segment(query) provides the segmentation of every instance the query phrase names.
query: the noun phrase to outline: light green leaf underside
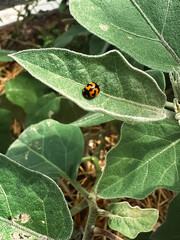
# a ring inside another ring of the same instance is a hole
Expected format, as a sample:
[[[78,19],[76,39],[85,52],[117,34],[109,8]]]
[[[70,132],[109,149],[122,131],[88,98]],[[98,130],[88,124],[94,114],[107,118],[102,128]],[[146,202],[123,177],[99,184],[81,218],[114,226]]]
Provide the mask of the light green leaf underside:
[[[38,171],[43,173],[49,176],[54,179],[56,179],[60,176],[64,176],[65,174],[74,179],[76,178],[78,170],[81,160],[83,154],[84,146],[84,142],[82,134],[79,128],[74,126],[70,125],[61,124],[54,120],[49,119],[41,122],[37,124],[32,125],[25,130],[16,141],[12,144],[8,150],[6,155],[11,158],[15,161],[30,169]]]
[[[85,110],[102,112],[120,120],[129,121],[154,121],[162,119],[166,117],[163,108],[165,101],[165,96],[156,83],[150,76],[131,66],[118,51],[110,51],[109,53],[99,56],[89,56],[76,53],[71,51],[60,49],[42,49],[38,50],[32,50],[24,51],[11,55],[14,59],[24,67],[35,77],[47,85],[76,103]],[[95,99],[89,100],[85,99],[82,95],[82,90],[87,83],[92,81],[97,82],[101,88],[99,95]]]
[[[54,181],[47,177],[39,173],[27,169],[1,154],[0,155],[0,236],[4,239],[22,239],[20,238],[12,238],[12,235],[19,231],[28,235],[33,231],[33,236],[41,234],[54,239],[61,240],[67,240],[71,236],[72,230],[72,221],[67,204],[61,191]],[[14,226],[14,230],[12,231],[12,226]],[[35,239],[44,239],[38,237]],[[11,218],[11,222],[7,220]]]
[[[114,148],[107,154],[106,165],[105,169],[98,186],[98,195],[103,198],[131,197],[132,198],[144,198],[153,191],[158,188],[164,188],[176,191],[180,190],[179,180],[180,170],[180,129],[176,121],[172,122],[167,120],[145,124],[144,123],[132,125],[128,124],[124,124],[121,131],[121,139],[115,148]]]
[[[115,119],[110,116],[102,113],[90,112],[88,113],[76,121],[71,123],[72,125],[82,127],[86,127],[90,126],[99,125],[99,124],[107,122],[112,121]]]
[[[178,14],[180,10],[180,4],[179,0],[164,0],[160,1],[154,0],[123,0],[119,1],[115,0],[70,0],[70,9],[71,13],[77,21],[85,27],[91,32],[122,50],[130,55],[139,62],[152,68],[164,71],[172,71],[176,67],[180,65],[180,53],[179,49],[180,29]]]
[[[155,209],[142,209],[136,206],[137,207],[131,207],[129,203],[127,202],[121,202],[119,203],[113,203],[109,205],[109,211],[111,212],[111,216],[110,214],[109,217],[108,223],[111,228],[122,233],[124,235],[130,238],[134,238],[141,232],[147,232],[151,230],[155,224],[158,218],[158,211]]]

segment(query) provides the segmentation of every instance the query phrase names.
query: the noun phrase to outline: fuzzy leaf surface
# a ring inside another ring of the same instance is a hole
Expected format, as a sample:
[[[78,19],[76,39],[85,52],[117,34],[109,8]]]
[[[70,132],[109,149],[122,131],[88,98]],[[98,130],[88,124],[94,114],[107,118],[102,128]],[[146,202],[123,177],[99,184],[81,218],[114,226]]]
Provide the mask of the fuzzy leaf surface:
[[[60,176],[64,176],[64,173],[73,179],[76,179],[78,169],[80,164],[83,153],[84,147],[84,143],[82,134],[79,128],[74,126],[70,125],[61,124],[54,120],[50,119],[41,122],[37,124],[32,125],[25,130],[16,141],[12,144],[8,150],[6,155],[15,161],[19,163],[28,168],[44,173],[52,178],[56,179]]]
[[[179,46],[180,32],[180,24],[176,24],[179,20],[180,2],[179,0],[163,0],[159,1],[155,0],[123,0],[119,1],[115,0],[70,0],[70,9],[71,13],[77,21],[91,32],[96,35],[127,53],[139,62],[151,68],[163,71],[171,71],[180,64],[180,50]]]
[[[139,121],[143,122],[164,119],[166,116],[163,109],[165,102],[165,96],[156,83],[153,78],[141,71],[131,66],[119,52],[115,50],[99,56],[89,56],[62,49],[41,49],[37,50],[30,50],[24,51],[11,55],[16,61],[24,67],[35,77],[47,85],[71,100],[87,111],[95,111],[102,112],[120,120],[127,121]],[[91,100],[85,99],[82,94],[82,90],[86,84],[93,81],[100,85],[101,90],[97,97]]]
[[[119,203],[113,203],[109,205],[109,211],[112,215],[109,216],[108,225],[113,229],[120,232],[124,235],[130,238],[134,238],[141,232],[146,232],[151,231],[151,230],[155,224],[158,218],[158,211],[155,209],[142,209],[137,206],[132,208],[128,202],[121,202]]]
[[[24,239],[22,235],[34,237],[25,239],[46,239],[49,237],[49,239],[66,240],[71,236],[72,230],[72,221],[68,207],[63,195],[60,189],[54,181],[47,177],[39,173],[27,169],[1,154],[0,155],[0,235],[2,238],[7,240],[12,239]],[[21,237],[18,233],[19,232],[21,233]],[[45,235],[46,237],[41,236],[39,235]]]
[[[121,132],[121,138],[117,146],[110,151],[107,156],[105,169],[99,182],[98,189],[98,196],[105,198],[110,198],[127,197],[140,199],[145,197],[158,188],[164,188],[176,191],[180,190],[179,180],[180,172],[180,129],[176,121],[163,120],[158,122],[137,124],[133,125],[125,123],[122,127]]]

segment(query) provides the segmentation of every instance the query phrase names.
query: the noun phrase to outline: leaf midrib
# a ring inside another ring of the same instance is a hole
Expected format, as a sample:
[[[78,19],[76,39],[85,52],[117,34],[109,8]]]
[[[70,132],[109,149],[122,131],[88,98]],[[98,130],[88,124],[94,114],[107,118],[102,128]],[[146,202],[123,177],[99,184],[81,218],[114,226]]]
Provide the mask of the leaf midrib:
[[[149,105],[138,103],[131,100],[129,100],[122,98],[113,96],[105,93],[101,91],[100,94],[104,95],[105,96],[109,97],[109,99],[113,99],[130,104],[138,106],[142,108],[151,110],[156,112],[158,111],[162,111],[162,108],[160,108]],[[55,74],[53,75],[63,78],[64,80],[68,80],[74,83],[82,86],[83,87],[84,85],[75,81],[70,78],[67,78],[59,75],[42,67],[38,65],[38,68],[44,71],[46,71],[51,74]],[[45,80],[38,76],[38,78],[30,69],[29,72],[38,79],[44,82],[50,87],[52,88],[52,86],[57,90],[55,91],[61,92],[59,93],[66,95],[64,96],[70,97],[63,91],[65,90],[61,90],[55,86],[50,84],[50,83],[47,84]],[[15,57],[13,58],[16,59],[17,62],[21,62],[20,63],[26,70],[26,66],[24,65],[24,61],[25,62],[33,66],[35,66],[36,65],[28,61],[24,60],[20,60]],[[74,97],[72,98],[76,100],[78,100],[74,98]],[[81,100],[79,100],[77,101],[81,102]],[[121,115],[123,114],[118,114]]]
[[[151,160],[155,160],[153,159],[155,158],[159,155],[163,153],[170,148],[173,147],[180,142],[180,139],[177,140],[173,142],[167,147],[165,148],[161,151],[156,154],[147,161],[142,164],[137,168],[132,171],[123,178],[120,178],[120,180],[118,180],[114,183],[108,186],[107,186],[105,191],[107,191],[107,189],[112,188],[113,185],[116,185],[123,181],[125,178],[129,177],[129,175],[130,175],[135,171],[139,170],[141,168],[145,165],[148,164]],[[174,166],[174,163],[173,164]],[[144,181],[145,183],[145,180]],[[158,183],[159,185],[159,182]]]
[[[180,59],[175,52],[169,45],[164,38],[163,35],[160,34],[154,25],[143,11],[139,5],[137,4],[135,0],[130,0],[132,3],[140,13],[142,16],[146,21],[151,28],[160,40],[162,44],[175,60],[179,65],[180,63]],[[168,1],[168,5],[169,7],[169,3]]]

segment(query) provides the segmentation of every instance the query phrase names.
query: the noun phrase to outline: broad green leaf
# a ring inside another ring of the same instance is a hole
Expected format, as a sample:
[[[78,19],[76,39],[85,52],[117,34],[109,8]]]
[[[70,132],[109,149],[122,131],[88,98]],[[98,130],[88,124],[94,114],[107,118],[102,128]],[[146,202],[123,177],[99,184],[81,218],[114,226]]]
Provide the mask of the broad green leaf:
[[[67,46],[73,39],[74,38],[78,36],[86,36],[90,34],[87,30],[80,25],[78,24],[79,25],[74,25],[72,26],[65,32],[56,39],[54,43],[54,47],[58,47],[61,48]]]
[[[24,72],[19,75],[13,80],[10,81],[5,84],[6,92],[6,97],[12,102],[17,105],[22,107],[26,113],[30,110],[33,104],[36,103],[38,96],[42,95],[43,92],[47,91],[47,87],[38,81],[34,78],[28,73],[26,72]]]
[[[54,120],[50,119],[49,120],[45,120],[37,124],[32,125],[25,130],[16,141],[12,144],[8,150],[6,155],[24,166],[29,168],[43,173],[55,179],[66,174],[71,178],[74,179],[76,178],[78,169],[80,164],[83,153],[84,147],[83,136],[79,128],[74,126],[70,125],[61,124]]]
[[[88,113],[76,121],[71,123],[72,125],[82,127],[87,127],[101,124],[102,123],[108,122],[113,120],[115,119],[110,116],[102,113],[94,112],[90,112]]]
[[[52,114],[53,116],[59,109],[60,100],[60,96],[56,96],[56,94],[54,93],[50,93],[48,94],[41,96],[43,97],[38,98],[36,103],[32,106],[26,117],[26,121],[25,123],[26,127],[32,124],[38,123],[39,122],[43,120],[52,118]]]
[[[70,0],[70,12],[77,21],[91,32],[108,42],[114,45],[131,56],[136,60],[146,66],[163,71],[172,71],[180,65],[180,50],[179,46],[180,32],[180,25],[175,23],[179,22],[180,0],[163,0],[159,1],[155,0],[123,0],[119,1],[115,0]]]
[[[130,238],[134,238],[141,232],[146,232],[151,231],[151,230],[155,224],[158,218],[158,211],[155,209],[142,209],[137,206],[135,207],[131,207],[128,202],[121,202],[119,203],[113,203],[109,205],[109,212],[110,212],[109,216],[108,225],[113,229],[120,232],[124,235]]]
[[[176,121],[164,120],[162,121],[156,122],[145,124],[146,123],[131,125],[125,123],[122,127],[120,140],[116,147],[114,148],[107,154],[106,165],[98,186],[98,196],[105,198],[130,197],[131,198],[144,198],[156,189],[159,188],[164,188],[176,191],[180,190],[179,178],[180,172],[180,127]]]
[[[11,114],[9,110],[4,109],[0,108],[0,151],[1,153],[5,153],[11,142],[11,135],[10,131],[11,123]]]
[[[71,100],[87,111],[95,111],[104,113],[123,121],[140,121],[144,122],[149,121],[154,121],[166,118],[163,108],[165,101],[165,95],[158,87],[155,81],[150,76],[131,66],[119,52],[115,50],[99,56],[89,56],[62,49],[40,49],[38,50],[30,50],[24,51],[11,55],[14,59],[24,67],[35,77],[47,85]],[[82,95],[82,91],[86,83],[91,82],[91,80],[100,84],[101,90],[98,96],[91,100],[85,99]]]
[[[33,239],[47,239],[48,236],[50,239],[63,240],[69,239],[72,232],[72,221],[67,204],[61,191],[54,181],[47,177],[39,173],[27,169],[1,154],[0,155],[0,233],[1,239],[25,239],[21,237],[25,234],[27,236],[33,236]],[[43,238],[40,234],[47,236]],[[16,232],[20,232],[22,235],[20,235]],[[30,239],[32,238],[25,238]]]
[[[165,91],[166,85],[165,77],[163,73],[163,72],[156,70],[147,70],[146,73],[147,73],[155,79],[158,85],[161,89],[163,91]]]
[[[110,44],[101,39],[94,35],[93,34],[90,40],[89,49],[89,53],[90,55],[94,55],[103,54],[108,48]]]
[[[15,51],[6,50],[2,49],[0,49],[0,62],[3,62],[14,61],[13,58],[9,57],[8,54],[11,54],[15,52]]]
[[[150,238],[150,239],[155,240],[179,240],[180,238],[180,229],[179,225],[180,221],[180,194],[179,194],[170,202],[169,206],[167,216],[163,224],[154,232]]]

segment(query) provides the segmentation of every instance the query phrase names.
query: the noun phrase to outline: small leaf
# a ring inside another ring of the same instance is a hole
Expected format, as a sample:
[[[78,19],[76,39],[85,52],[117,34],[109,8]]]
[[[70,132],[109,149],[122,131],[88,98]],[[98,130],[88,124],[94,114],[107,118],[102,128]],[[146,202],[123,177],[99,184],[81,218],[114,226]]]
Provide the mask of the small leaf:
[[[91,32],[101,38],[117,47],[131,56],[136,60],[144,65],[148,66],[151,68],[167,72],[172,71],[180,65],[180,49],[178,44],[180,37],[180,24],[175,24],[179,19],[178,13],[180,10],[180,0],[175,0],[171,1],[163,0],[159,1],[155,0],[123,0],[119,1],[115,0],[70,0],[70,12],[77,21]]]
[[[3,109],[0,108],[0,151],[1,153],[5,153],[11,142],[11,135],[10,131],[11,123],[11,114],[9,110]]]
[[[147,70],[146,73],[147,73],[154,78],[162,91],[165,91],[166,85],[165,77],[163,73],[163,72],[156,70]]]
[[[0,154],[0,236],[4,239],[23,239],[23,235],[29,236],[33,235],[33,239],[47,239],[47,237],[59,240],[66,240],[71,236],[72,230],[72,221],[67,204],[61,191],[54,181],[47,177],[39,173],[29,170]],[[40,237],[41,234],[47,236],[46,238]],[[21,232],[20,236],[18,232]],[[20,238],[15,238],[16,236]]]
[[[85,28],[78,24],[79,25],[74,25],[72,26],[65,32],[56,39],[54,43],[54,47],[62,48],[68,45],[73,39],[74,38],[78,36],[86,36],[90,34]]]
[[[104,198],[116,198],[121,197],[140,198],[144,198],[156,189],[159,188],[165,188],[174,191],[179,191],[180,189],[179,181],[180,171],[180,129],[176,121],[165,120],[156,122],[145,124],[146,123],[132,125],[124,123],[121,130],[121,139],[115,148],[114,148],[107,154],[106,165],[98,186],[98,196]]]
[[[167,216],[163,224],[154,232],[150,238],[150,239],[155,240],[179,240],[180,238],[180,230],[179,226],[180,220],[180,194],[179,194],[170,202],[169,206]]]
[[[47,91],[47,87],[38,81],[34,78],[28,73],[27,72],[23,72],[14,79],[10,81],[5,83],[6,93],[6,97],[13,103],[17,105],[22,107],[26,113],[30,110],[33,104],[36,103],[38,96],[42,95],[43,92]]]
[[[37,124],[31,126],[24,131],[16,141],[12,144],[8,150],[6,155],[24,166],[29,168],[43,173],[55,179],[66,174],[73,179],[77,178],[77,173],[81,160],[83,154],[84,146],[83,136],[79,128],[74,126],[70,125],[61,124],[54,120],[48,119],[50,120],[45,120]]]
[[[71,100],[87,111],[96,111],[104,113],[121,120],[126,121],[140,121],[144,122],[149,121],[157,121],[166,117],[163,108],[166,99],[164,94],[158,87],[155,81],[148,75],[130,65],[119,52],[115,50],[99,56],[89,56],[73,52],[68,50],[56,49],[40,49],[38,50],[30,50],[24,51],[11,55],[14,59],[27,69],[32,75],[47,85]],[[98,96],[91,100],[85,99],[82,95],[82,91],[85,85],[93,80],[100,85],[101,90]]]
[[[60,96],[56,96],[56,94],[54,93],[50,93],[48,94],[41,96],[43,97],[38,98],[36,103],[32,106],[26,117],[26,124],[25,122],[26,127],[32,124],[34,124],[46,119],[51,119],[53,114],[55,114],[59,109],[60,100]]]
[[[10,62],[14,61],[13,58],[9,57],[8,54],[11,54],[15,52],[15,51],[6,50],[2,49],[0,49],[0,62],[9,62],[10,60]]]
[[[113,203],[109,205],[109,212],[110,210],[111,214],[109,217],[108,223],[110,227],[111,228],[122,233],[124,235],[130,238],[134,238],[141,232],[146,232],[151,231],[151,230],[155,224],[158,218],[158,211],[155,209],[142,209],[136,206],[137,207],[131,207],[128,202],[122,202],[118,203]]]
[[[89,53],[90,55],[94,55],[103,54],[105,51],[106,53],[106,51],[110,44],[101,39],[94,35],[92,35],[91,40],[90,38]]]

